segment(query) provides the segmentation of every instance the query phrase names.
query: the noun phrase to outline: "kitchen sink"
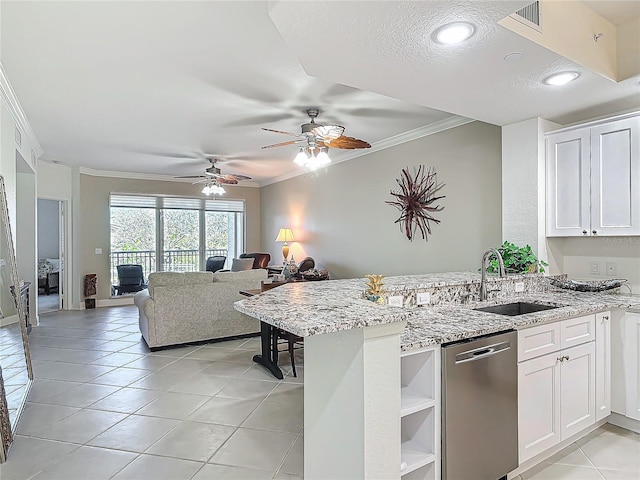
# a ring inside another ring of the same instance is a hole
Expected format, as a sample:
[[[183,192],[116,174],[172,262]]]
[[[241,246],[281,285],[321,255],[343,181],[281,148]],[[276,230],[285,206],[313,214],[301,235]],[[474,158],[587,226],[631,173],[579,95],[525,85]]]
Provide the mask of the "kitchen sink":
[[[513,303],[476,308],[474,310],[510,316],[516,316],[541,311],[558,308],[558,306],[540,304],[523,302],[517,302]]]

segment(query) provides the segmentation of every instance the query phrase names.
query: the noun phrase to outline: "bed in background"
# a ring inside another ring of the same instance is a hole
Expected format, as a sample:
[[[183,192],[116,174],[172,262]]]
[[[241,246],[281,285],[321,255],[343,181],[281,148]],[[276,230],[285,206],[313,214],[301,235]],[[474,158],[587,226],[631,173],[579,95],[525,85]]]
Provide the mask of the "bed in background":
[[[45,294],[48,295],[52,292],[58,292],[59,282],[59,273],[60,259],[46,258],[44,259],[38,259],[38,288],[40,294],[40,289],[43,289]]]

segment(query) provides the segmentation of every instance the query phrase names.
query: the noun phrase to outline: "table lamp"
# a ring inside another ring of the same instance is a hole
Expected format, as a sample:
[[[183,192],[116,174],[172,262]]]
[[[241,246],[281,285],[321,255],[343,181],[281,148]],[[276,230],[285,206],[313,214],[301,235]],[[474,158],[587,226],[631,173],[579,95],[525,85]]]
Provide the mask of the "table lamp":
[[[289,253],[289,246],[287,242],[291,241],[295,241],[293,234],[291,229],[287,227],[280,229],[275,242],[284,242],[282,248],[282,252],[284,259],[285,264]]]

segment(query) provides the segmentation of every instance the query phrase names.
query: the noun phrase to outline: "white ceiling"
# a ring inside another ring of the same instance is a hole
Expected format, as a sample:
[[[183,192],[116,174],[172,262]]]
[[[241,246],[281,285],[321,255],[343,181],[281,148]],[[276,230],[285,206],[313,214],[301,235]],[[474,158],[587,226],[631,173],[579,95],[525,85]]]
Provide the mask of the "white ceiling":
[[[261,131],[260,126],[298,133],[308,107],[320,107],[319,122],[344,124],[346,135],[368,140],[374,146],[390,143],[390,138],[452,120],[452,114],[502,125],[538,116],[565,123],[590,116],[633,108],[640,104],[637,78],[615,84],[497,25],[496,21],[529,2],[525,1],[453,2],[211,2],[16,2],[1,1],[1,61],[45,152],[42,158],[84,168],[149,175],[189,175],[202,173],[209,163],[196,157],[203,152],[221,157],[223,172],[250,174],[260,185],[295,174],[300,170],[291,162],[297,150],[293,146],[264,150],[259,147],[288,140],[287,136]],[[479,31],[463,48],[445,50],[429,42],[429,33],[444,21],[472,19]],[[570,88],[555,90],[539,83],[547,73],[569,67],[583,74]],[[515,50],[524,54],[520,62],[508,63],[502,58]],[[331,155],[340,161],[348,152],[332,150]],[[591,2],[600,4],[625,4],[638,2]]]

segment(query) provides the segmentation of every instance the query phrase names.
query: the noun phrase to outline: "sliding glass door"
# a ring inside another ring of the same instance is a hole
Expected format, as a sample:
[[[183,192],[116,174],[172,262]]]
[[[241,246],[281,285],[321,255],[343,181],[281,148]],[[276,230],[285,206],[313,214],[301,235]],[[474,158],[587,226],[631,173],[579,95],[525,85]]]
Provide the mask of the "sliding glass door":
[[[239,256],[244,250],[244,232],[245,206],[243,200],[214,200],[194,198],[116,194],[111,194],[111,285],[118,285],[117,265],[129,263],[142,265],[145,278],[153,271],[172,271],[183,272],[204,270],[207,258],[216,255],[225,255],[230,265],[230,259]]]

